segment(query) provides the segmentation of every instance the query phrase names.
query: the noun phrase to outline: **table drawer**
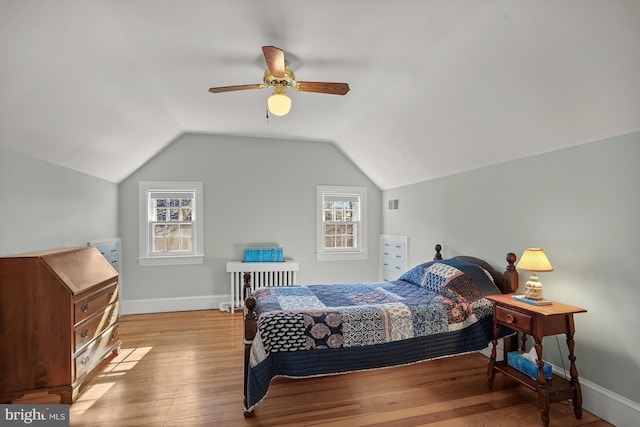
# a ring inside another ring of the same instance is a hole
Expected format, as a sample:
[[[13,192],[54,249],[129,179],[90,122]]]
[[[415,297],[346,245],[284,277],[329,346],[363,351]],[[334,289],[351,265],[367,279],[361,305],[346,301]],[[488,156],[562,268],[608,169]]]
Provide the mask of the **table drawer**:
[[[74,325],[104,310],[106,306],[118,300],[118,284],[117,281],[109,285],[86,297],[79,299],[74,302]]]
[[[114,324],[118,319],[118,304],[114,303],[106,308],[102,313],[79,324],[74,328],[75,342],[75,351],[78,351],[106,329]]]
[[[495,315],[497,320],[503,324],[526,333],[531,334],[533,326],[532,316],[500,306],[496,306],[495,311]]]

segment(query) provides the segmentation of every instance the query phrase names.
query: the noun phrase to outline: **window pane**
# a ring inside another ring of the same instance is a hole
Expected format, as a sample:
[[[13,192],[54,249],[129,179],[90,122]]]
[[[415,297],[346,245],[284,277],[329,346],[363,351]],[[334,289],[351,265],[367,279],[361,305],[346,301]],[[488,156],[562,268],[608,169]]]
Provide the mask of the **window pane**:
[[[181,241],[181,249],[184,251],[191,251],[192,247],[190,238],[182,238]]]
[[[343,221],[344,216],[344,212],[340,210],[337,210],[335,213],[335,221]]]
[[[335,225],[330,224],[325,226],[325,235],[329,236],[334,235],[335,235],[336,231]]]
[[[333,211],[329,210],[325,210],[324,213],[324,220],[327,221],[332,221],[333,219]]]
[[[184,221],[192,221],[192,209],[189,207],[185,207],[187,208],[181,208],[181,214],[182,218],[179,220]]]
[[[169,224],[171,225],[167,225],[167,235],[170,237],[178,237],[179,235],[179,225],[175,224]]]
[[[165,252],[166,250],[166,239],[162,238],[156,238],[154,239],[153,240],[153,252]]]
[[[166,249],[170,252],[177,252],[179,249],[180,239],[176,238],[169,238],[168,240],[167,238],[168,244],[168,249]]]
[[[154,237],[161,237],[166,236],[166,225],[162,224],[155,224],[153,227],[153,233]]]
[[[179,219],[179,215],[180,209],[178,208],[173,208],[173,207],[169,209],[170,213],[170,220],[173,221],[178,221]]]
[[[340,225],[337,225],[337,229],[336,234],[340,235],[344,235],[346,232],[346,225],[342,225],[344,224]]]
[[[169,206],[173,207],[177,207],[180,206],[180,199],[176,199],[172,198],[173,199],[169,199]]]
[[[167,216],[167,209],[163,208],[157,208],[156,211],[155,220],[158,221],[166,221],[168,217]]]
[[[192,235],[192,226],[189,224],[185,224],[181,225],[181,236],[184,237],[191,237]]]
[[[335,247],[335,240],[333,236],[327,236],[325,239],[325,245],[327,248],[331,248]]]
[[[168,206],[168,202],[167,199],[155,199],[155,206],[158,207],[166,207]]]

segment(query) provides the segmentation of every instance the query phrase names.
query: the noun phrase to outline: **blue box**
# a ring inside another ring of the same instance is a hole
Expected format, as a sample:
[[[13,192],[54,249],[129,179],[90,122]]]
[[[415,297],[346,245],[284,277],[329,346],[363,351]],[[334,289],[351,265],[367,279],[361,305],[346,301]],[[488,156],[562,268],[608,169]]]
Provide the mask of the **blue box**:
[[[531,378],[537,381],[538,371],[538,365],[525,358],[522,356],[523,352],[519,351],[515,351],[507,353],[507,364],[512,367],[525,374]],[[547,380],[552,379],[552,369],[551,365],[544,363],[543,372],[544,376]]]
[[[244,248],[244,262],[283,262],[283,248],[268,248],[259,247],[255,248]]]

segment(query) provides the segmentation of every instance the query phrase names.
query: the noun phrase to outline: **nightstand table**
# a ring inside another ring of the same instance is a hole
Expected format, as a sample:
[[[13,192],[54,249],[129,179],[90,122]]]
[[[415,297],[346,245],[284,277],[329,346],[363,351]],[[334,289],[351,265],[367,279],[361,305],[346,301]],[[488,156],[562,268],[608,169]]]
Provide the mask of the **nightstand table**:
[[[586,312],[585,309],[554,302],[550,305],[539,306],[517,301],[512,298],[513,294],[486,296],[494,303],[492,348],[487,373],[489,387],[491,390],[496,372],[501,372],[537,393],[538,397],[538,405],[542,421],[545,427],[549,425],[549,417],[550,403],[563,400],[571,399],[573,404],[576,418],[581,419],[582,415],[582,398],[577,369],[575,363],[576,358],[574,354],[574,314]],[[538,374],[536,381],[507,364],[507,345],[505,344],[503,361],[496,361],[496,350],[500,326],[505,326],[522,334],[521,350],[523,351],[527,335],[532,335],[538,362]],[[567,346],[569,351],[570,369],[570,381],[554,374],[552,380],[546,380],[543,371],[543,350],[542,341],[543,337],[562,333],[566,335]]]

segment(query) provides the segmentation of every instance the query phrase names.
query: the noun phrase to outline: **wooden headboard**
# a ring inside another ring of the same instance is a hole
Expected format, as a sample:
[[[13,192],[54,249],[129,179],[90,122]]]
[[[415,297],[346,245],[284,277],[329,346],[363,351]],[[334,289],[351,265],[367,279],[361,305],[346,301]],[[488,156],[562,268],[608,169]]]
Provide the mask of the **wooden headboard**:
[[[509,252],[506,256],[507,265],[504,272],[499,271],[485,261],[479,258],[471,256],[457,256],[452,258],[475,264],[480,266],[490,273],[493,278],[496,285],[501,291],[503,293],[513,293],[517,291],[519,276],[514,264],[517,258],[514,253]],[[435,247],[436,254],[435,255],[434,260],[441,260],[442,258],[441,252],[442,247],[439,243]]]

